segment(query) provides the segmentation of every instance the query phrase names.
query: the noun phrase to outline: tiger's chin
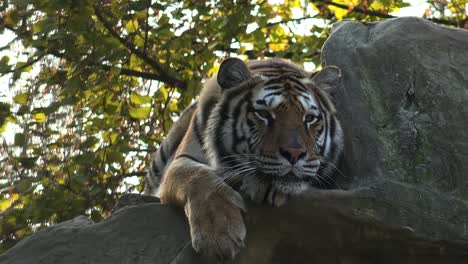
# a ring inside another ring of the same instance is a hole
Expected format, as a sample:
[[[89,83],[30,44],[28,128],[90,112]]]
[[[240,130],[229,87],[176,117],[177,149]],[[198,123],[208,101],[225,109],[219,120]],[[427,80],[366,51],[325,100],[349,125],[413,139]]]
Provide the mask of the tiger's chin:
[[[253,201],[257,203],[268,203],[277,206],[281,206],[285,204],[290,196],[298,195],[310,189],[311,185],[307,180],[296,176],[291,172],[281,176],[267,175],[263,174],[255,177],[244,178],[242,184],[239,189],[242,194],[248,197]]]
[[[310,188],[310,184],[309,183],[306,179],[302,177],[298,177],[295,173],[291,172],[289,172],[284,175],[280,176],[275,176],[271,177],[272,187],[277,190],[288,195],[296,195],[300,194],[304,192]]]

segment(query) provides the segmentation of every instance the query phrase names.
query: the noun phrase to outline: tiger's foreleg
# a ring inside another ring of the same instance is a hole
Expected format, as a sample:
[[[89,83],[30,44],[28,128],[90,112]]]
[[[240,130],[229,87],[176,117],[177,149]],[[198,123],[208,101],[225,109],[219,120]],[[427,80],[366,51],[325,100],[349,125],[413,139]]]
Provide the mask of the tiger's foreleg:
[[[184,208],[189,223],[192,242],[192,246],[197,252],[214,256],[222,260],[233,259],[243,245],[246,233],[241,211],[245,209],[243,198],[234,190],[222,181],[209,166],[195,161],[186,156],[179,156],[172,162],[165,175],[161,187],[161,201],[164,203],[174,204]]]

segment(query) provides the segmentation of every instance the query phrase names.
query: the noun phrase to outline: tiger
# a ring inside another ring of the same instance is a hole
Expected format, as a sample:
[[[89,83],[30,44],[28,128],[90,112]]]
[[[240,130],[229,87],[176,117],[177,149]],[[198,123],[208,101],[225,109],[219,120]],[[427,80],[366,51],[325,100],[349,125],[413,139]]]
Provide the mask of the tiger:
[[[277,206],[285,204],[289,197],[299,195],[318,188],[335,188],[336,168],[343,155],[343,132],[329,92],[337,86],[341,77],[340,69],[334,66],[323,67],[321,71],[310,73],[287,60],[279,59],[254,60],[245,62],[237,58],[227,58],[222,62],[216,75],[206,81],[197,100],[184,110],[161,144],[150,163],[144,193],[159,195],[161,203],[174,205],[184,208],[190,227],[192,247],[199,253],[214,256],[221,260],[232,260],[244,245],[246,231],[242,214],[246,212],[245,199],[260,203],[264,202]]]

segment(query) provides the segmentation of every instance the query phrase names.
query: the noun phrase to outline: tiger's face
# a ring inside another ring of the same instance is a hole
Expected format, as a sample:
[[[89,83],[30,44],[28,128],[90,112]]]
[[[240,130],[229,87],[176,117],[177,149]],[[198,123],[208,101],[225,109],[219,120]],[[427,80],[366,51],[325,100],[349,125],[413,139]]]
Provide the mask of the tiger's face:
[[[217,104],[220,118],[212,122],[212,126],[216,127],[215,144],[218,167],[224,167],[231,168],[224,174],[233,179],[243,173],[242,182],[267,182],[275,189],[286,194],[295,194],[300,193],[322,181],[329,175],[318,175],[323,161],[327,162],[325,158],[326,139],[330,130],[326,129],[335,111],[333,106],[327,96],[320,88],[317,76],[311,77],[295,66],[284,61],[275,60],[269,65],[246,64],[239,60],[233,59],[223,68],[222,64],[218,78],[218,82],[223,89],[222,100]],[[339,72],[333,68],[327,73],[339,76]]]
[[[312,90],[302,90],[298,87],[308,87],[305,81],[287,75],[269,78],[262,84],[254,88],[252,99],[245,117],[245,122],[255,124],[249,132],[252,139],[250,143],[252,151],[255,155],[250,159],[255,161],[255,165],[260,173],[270,177],[276,188],[286,193],[298,193],[308,188],[310,179],[315,178],[320,166],[320,161],[317,151],[317,142],[323,127],[323,110]],[[282,79],[278,82],[275,78]]]

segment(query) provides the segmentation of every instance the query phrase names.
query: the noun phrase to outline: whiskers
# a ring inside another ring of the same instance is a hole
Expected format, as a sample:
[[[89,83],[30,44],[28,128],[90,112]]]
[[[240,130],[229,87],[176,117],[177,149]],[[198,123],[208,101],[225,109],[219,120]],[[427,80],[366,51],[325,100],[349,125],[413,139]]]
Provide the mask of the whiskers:
[[[222,191],[222,189],[227,187],[236,185],[240,182],[245,178],[250,176],[254,174],[256,170],[255,161],[249,159],[256,156],[253,154],[238,154],[224,157],[220,163],[216,168],[216,172],[218,177],[214,182],[211,187],[211,193],[216,192]],[[236,158],[234,166],[233,164],[233,158]]]
[[[344,178],[349,178],[345,175],[332,163],[322,159],[320,159],[320,164],[318,172],[316,174],[316,178],[318,178],[318,184],[322,187],[327,187],[322,185],[324,183],[329,186],[333,186],[334,185],[341,189],[343,189],[342,188],[336,180],[335,173],[337,173]]]
[[[347,178],[333,163],[322,159],[307,163],[300,168],[296,168],[296,173],[301,174],[295,179],[291,179],[285,176],[280,175],[285,168],[278,161],[274,162],[267,162],[264,157],[256,154],[236,154],[234,155],[225,156],[219,160],[214,171],[217,176],[211,183],[208,195],[214,192],[224,192],[224,188],[229,188],[235,186],[239,187],[239,190],[253,199],[268,189],[264,186],[280,186],[286,188],[290,191],[298,186],[302,183],[308,183],[319,188],[325,189],[334,188],[342,188],[337,181],[337,175]]]

